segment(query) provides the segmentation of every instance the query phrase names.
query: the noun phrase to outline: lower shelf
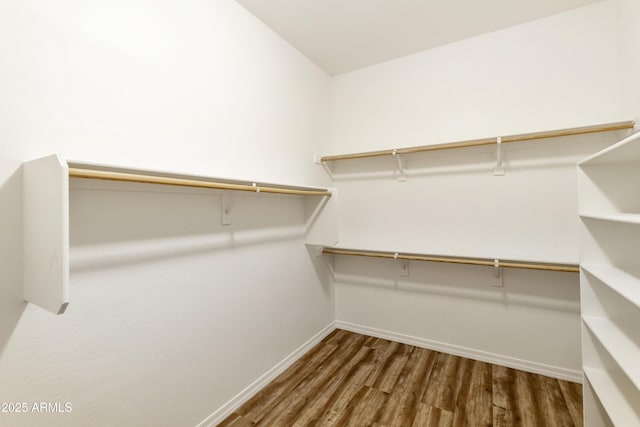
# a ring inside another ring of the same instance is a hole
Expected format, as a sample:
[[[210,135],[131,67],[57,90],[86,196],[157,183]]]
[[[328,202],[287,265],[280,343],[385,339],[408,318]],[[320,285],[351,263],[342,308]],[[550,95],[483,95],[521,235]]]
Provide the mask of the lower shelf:
[[[581,265],[582,269],[595,277],[617,293],[635,305],[640,309],[640,295],[638,291],[640,288],[640,279],[625,271],[616,267],[607,265],[586,263]]]
[[[586,378],[591,385],[611,421],[617,426],[635,426],[640,425],[640,396],[637,389],[633,386],[626,377],[600,369],[584,367],[584,371]]]
[[[583,316],[583,321],[594,336],[598,340],[637,388],[636,393],[640,393],[640,365],[637,358],[640,354],[640,350],[633,340],[628,337],[615,323],[606,318],[594,316]]]

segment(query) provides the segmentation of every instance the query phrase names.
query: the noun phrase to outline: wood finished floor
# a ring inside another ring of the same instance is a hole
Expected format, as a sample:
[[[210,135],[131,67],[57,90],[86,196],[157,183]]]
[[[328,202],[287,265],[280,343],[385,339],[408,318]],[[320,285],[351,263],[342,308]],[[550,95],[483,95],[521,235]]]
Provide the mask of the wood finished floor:
[[[484,426],[582,426],[582,385],[446,354],[337,329],[311,350],[219,425],[226,427],[265,426]]]

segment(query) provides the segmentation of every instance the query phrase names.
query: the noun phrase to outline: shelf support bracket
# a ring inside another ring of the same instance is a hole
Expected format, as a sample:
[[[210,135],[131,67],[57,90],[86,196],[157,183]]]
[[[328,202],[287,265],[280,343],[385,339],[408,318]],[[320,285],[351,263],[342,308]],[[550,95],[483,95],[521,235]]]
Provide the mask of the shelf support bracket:
[[[494,261],[493,274],[496,280],[492,286],[495,287],[503,288],[504,287],[503,278],[503,267],[500,266],[500,263],[498,259],[494,259]]]
[[[403,277],[409,277],[409,260],[404,259],[402,260],[401,261],[400,272],[400,276]]]
[[[403,160],[402,155],[397,152],[397,148],[392,151],[392,154],[396,160],[399,174],[398,175],[398,181],[400,182],[404,182],[408,179],[407,178],[405,171],[404,158]]]
[[[496,165],[493,172],[493,176],[503,176],[505,173],[503,161],[502,139],[499,135],[496,139]]]
[[[232,225],[231,216],[231,211],[233,207],[233,196],[230,194],[222,194],[222,225]]]
[[[333,180],[333,171],[331,167],[328,162],[324,161],[320,161],[320,163],[329,177]]]
[[[331,166],[329,162],[322,160],[322,157],[316,154],[314,154],[313,162],[318,165],[321,165],[330,178],[333,180],[333,171]]]

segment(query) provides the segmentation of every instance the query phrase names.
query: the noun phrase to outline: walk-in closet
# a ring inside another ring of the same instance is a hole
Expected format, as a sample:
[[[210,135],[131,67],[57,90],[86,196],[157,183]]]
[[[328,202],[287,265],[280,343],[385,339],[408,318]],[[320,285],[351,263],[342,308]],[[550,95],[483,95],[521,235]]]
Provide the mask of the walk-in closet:
[[[640,3],[636,0],[339,1],[255,0],[78,1],[4,0],[0,12],[0,426],[195,426],[199,427],[298,426],[640,426],[640,170]]]

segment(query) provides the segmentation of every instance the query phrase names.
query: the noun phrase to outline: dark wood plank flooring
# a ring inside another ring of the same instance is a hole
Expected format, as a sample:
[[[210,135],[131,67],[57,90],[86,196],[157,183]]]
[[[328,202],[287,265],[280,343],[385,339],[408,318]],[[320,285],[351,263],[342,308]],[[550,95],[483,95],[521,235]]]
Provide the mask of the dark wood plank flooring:
[[[336,329],[327,337],[219,425],[225,427],[264,426],[372,426],[383,427],[408,426],[582,426],[582,385],[407,345]]]

